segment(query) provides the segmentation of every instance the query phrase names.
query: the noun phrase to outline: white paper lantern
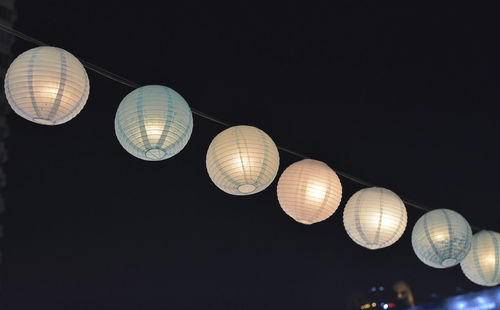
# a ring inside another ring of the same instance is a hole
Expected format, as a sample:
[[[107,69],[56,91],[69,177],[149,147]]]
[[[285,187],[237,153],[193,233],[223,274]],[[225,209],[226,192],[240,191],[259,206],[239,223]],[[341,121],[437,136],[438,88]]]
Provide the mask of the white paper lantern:
[[[405,206],[402,200],[393,192],[384,188],[376,187],[372,187],[363,189],[355,193],[348,201],[344,210],[343,219],[346,231],[353,241],[360,245],[369,249],[380,249],[391,245],[397,241],[401,236],[405,229],[407,221],[407,214]]]
[[[492,231],[483,230],[473,235],[471,250],[461,263],[461,267],[465,275],[473,282],[479,285],[486,286],[494,286],[500,283],[500,250],[499,248],[500,234]]]
[[[89,94],[89,81],[85,69],[78,59],[68,52],[60,48],[43,46],[31,49],[18,56],[11,64],[6,74],[4,84],[6,96],[11,107],[20,116],[35,123],[47,125],[56,125],[64,123],[75,117],[83,109]]]
[[[228,128],[217,135],[212,141],[208,149],[206,157],[206,165],[208,173],[212,181],[222,190],[227,193],[234,195],[248,195],[257,193],[268,187],[274,179],[277,173],[279,166],[279,155],[278,150],[272,139],[263,131],[257,128],[250,126],[241,125]]]
[[[305,159],[294,163],[285,169],[278,182],[277,190],[277,194],[280,205],[285,212],[296,221],[305,224],[311,224],[325,220],[333,214],[337,209],[340,203],[342,194],[342,187],[339,179],[336,173],[326,164],[320,161],[309,159]]]
[[[149,161],[157,161],[169,158],[180,152],[186,145],[191,135],[193,127],[193,120],[191,111],[185,100],[175,91],[167,87],[159,85],[148,85],[134,90],[123,99],[118,108],[115,119],[115,133],[120,143],[129,153],[138,158]]]
[[[472,232],[470,226],[463,216],[453,210],[445,209],[438,209],[426,213],[418,220],[413,229],[412,234],[412,246],[417,256],[421,261],[430,266],[436,268],[445,268],[457,265],[463,260],[470,250],[472,237]]]

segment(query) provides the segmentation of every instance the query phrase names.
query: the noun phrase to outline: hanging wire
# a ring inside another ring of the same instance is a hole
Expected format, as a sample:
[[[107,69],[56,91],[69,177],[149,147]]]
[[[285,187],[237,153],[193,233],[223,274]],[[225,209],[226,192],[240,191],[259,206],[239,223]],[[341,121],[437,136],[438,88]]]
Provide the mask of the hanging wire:
[[[124,85],[135,89],[141,87],[141,85],[109,71],[101,67],[86,61],[79,58],[80,62],[84,65],[84,67],[102,76]],[[47,46],[49,45],[41,41],[0,23],[0,29],[23,40],[24,40],[39,46]],[[374,187],[375,185],[369,182],[365,181],[350,174],[336,169],[334,169],[337,174],[355,183],[368,187]],[[227,127],[231,127],[232,125],[215,117],[193,108],[191,108],[192,113],[198,116]],[[407,205],[426,212],[434,210],[417,202],[402,196],[400,197],[406,205]],[[279,146],[276,146],[279,150],[300,158],[307,159],[310,157],[287,148]],[[478,231],[483,229],[474,225],[470,225],[473,230]]]

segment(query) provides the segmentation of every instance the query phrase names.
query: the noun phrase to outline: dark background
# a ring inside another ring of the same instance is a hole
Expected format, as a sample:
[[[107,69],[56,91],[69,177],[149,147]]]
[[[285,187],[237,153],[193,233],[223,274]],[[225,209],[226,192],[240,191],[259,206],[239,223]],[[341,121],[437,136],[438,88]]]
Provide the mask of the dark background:
[[[500,230],[498,192],[499,158],[498,119],[500,55],[498,10],[474,2],[370,1],[299,1],[256,3],[252,1],[161,1],[30,1],[16,2],[17,29],[139,83],[168,85],[180,93],[193,107],[235,124],[251,124],[264,130],[278,143],[435,208],[453,208],[472,223],[485,229]],[[295,222],[280,209],[275,193],[276,181],[262,193],[245,197],[231,196],[220,191],[210,180],[205,170],[205,154],[212,137],[225,128],[195,116],[192,139],[181,153],[163,162],[145,162],[130,156],[119,144],[114,133],[114,115],[119,102],[131,89],[90,72],[91,92],[83,112],[67,124],[51,127],[33,124],[11,113],[8,149],[4,253],[1,309],[346,309],[351,294],[402,279],[408,281],[418,303],[427,300],[431,294],[446,295],[460,287],[466,291],[482,289],[467,280],[458,266],[443,271],[425,266],[414,254],[410,243],[411,228],[423,213],[408,206],[408,227],[402,238],[389,248],[370,252],[350,240],[341,222],[344,203],[360,186],[342,178],[345,196],[340,208],[329,220],[308,227]],[[281,152],[280,172],[298,158]],[[35,46],[16,40],[15,55]]]

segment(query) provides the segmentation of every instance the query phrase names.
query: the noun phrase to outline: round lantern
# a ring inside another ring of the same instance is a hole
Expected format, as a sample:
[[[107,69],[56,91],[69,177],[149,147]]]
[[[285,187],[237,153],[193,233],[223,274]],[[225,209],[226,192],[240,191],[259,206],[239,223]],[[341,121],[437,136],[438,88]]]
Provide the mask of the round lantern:
[[[4,84],[7,100],[14,111],[23,118],[36,123],[46,125],[56,125],[64,123],[72,119],[81,111],[87,100],[89,93],[89,81],[85,69],[78,59],[68,52],[60,48],[43,46],[31,49],[18,56],[11,64],[6,74]]]
[[[492,231],[483,230],[473,235],[471,250],[461,263],[461,267],[465,275],[473,282],[479,285],[488,286],[494,286],[500,283],[500,251],[499,247],[500,238],[500,234]]]
[[[115,133],[120,143],[129,153],[138,158],[149,161],[157,161],[169,158],[180,152],[186,145],[191,135],[193,127],[193,120],[191,111],[185,100],[175,91],[167,87],[159,85],[142,86],[128,94],[119,105],[115,118]]]
[[[407,214],[405,206],[402,200],[393,192],[384,188],[374,187],[363,189],[355,193],[348,201],[344,210],[343,219],[346,231],[353,241],[360,245],[369,249],[380,249],[391,245],[397,241],[401,236],[405,229],[407,221]]]
[[[206,164],[208,173],[212,181],[222,190],[227,193],[234,195],[248,195],[260,192],[269,186],[274,179],[277,173],[279,165],[279,155],[278,150],[272,139],[264,132],[256,127],[242,125],[228,128],[217,135],[212,141],[208,149],[206,157]]]
[[[294,163],[285,169],[278,182],[277,191],[278,199],[281,207],[288,215],[298,222],[305,224],[311,224],[325,220],[333,214],[340,204],[342,193],[342,187],[339,179],[336,173],[326,164],[320,161],[309,159],[305,159]]]
[[[426,213],[418,220],[413,229],[412,234],[412,246],[417,256],[421,261],[430,266],[436,268],[445,268],[454,266],[461,262],[469,252],[471,246],[472,234],[471,228],[465,218],[455,211],[446,209],[438,209]]]

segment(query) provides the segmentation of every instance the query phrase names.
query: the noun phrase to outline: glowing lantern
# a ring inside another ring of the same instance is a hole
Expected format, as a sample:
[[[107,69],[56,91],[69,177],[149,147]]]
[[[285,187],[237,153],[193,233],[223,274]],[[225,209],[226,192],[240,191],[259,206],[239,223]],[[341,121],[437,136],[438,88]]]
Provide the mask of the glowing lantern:
[[[6,74],[4,84],[6,96],[11,107],[19,116],[36,123],[46,125],[56,125],[64,123],[72,119],[81,111],[87,100],[89,93],[89,81],[85,69],[78,59],[68,52],[60,48],[43,46],[31,49],[18,56],[11,64]]]
[[[326,164],[320,161],[309,159],[304,159],[289,166],[283,173],[278,181],[277,192],[279,203],[283,210],[291,217],[298,222],[305,224],[311,224],[325,220],[333,214],[340,204],[342,193],[342,187],[339,179],[336,173]]]
[[[353,241],[360,245],[369,249],[380,249],[391,245],[399,239],[403,233],[405,229],[407,221],[407,213],[403,202],[396,194],[389,190],[377,187],[373,187],[363,189],[355,193],[348,201],[344,210],[343,218],[346,231]]]
[[[212,181],[222,190],[227,193],[234,195],[248,195],[260,192],[269,186],[274,179],[277,173],[279,165],[279,154],[276,146],[273,141],[266,133],[259,129],[254,127],[241,125],[228,128],[217,135],[212,141],[208,149],[206,157],[206,165],[208,173]]]
[[[138,88],[127,95],[120,104],[116,113],[115,122],[115,132],[119,142],[129,153],[138,158],[150,161],[157,161],[169,158],[180,152],[186,145],[191,135],[193,127],[193,120],[191,111],[185,100],[175,91],[167,87],[159,85],[151,85]]]
[[[412,246],[417,256],[421,261],[430,266],[436,268],[445,268],[454,266],[461,262],[469,252],[472,238],[472,231],[467,221],[458,213],[452,210],[444,209],[438,209],[426,213],[418,220],[413,229],[412,234]]]
[[[483,230],[473,235],[471,250],[461,263],[461,267],[465,275],[473,282],[479,285],[486,286],[494,286],[500,283],[500,250],[499,248],[500,234],[492,231]]]

